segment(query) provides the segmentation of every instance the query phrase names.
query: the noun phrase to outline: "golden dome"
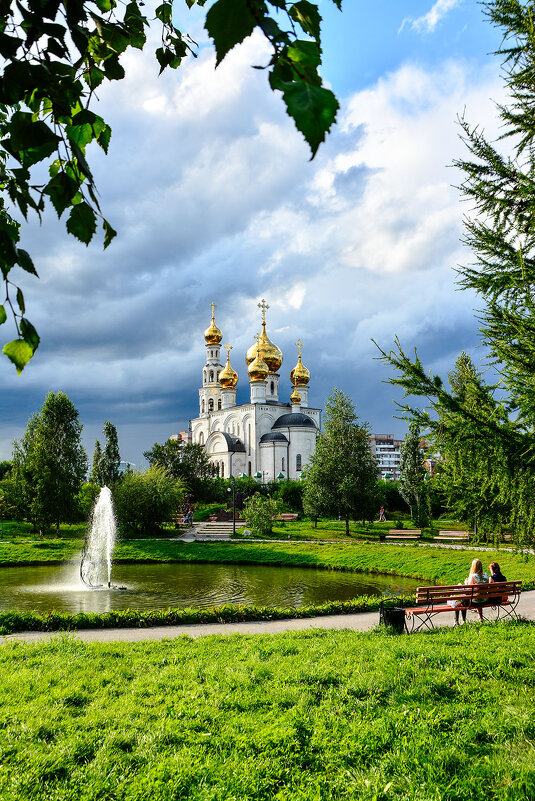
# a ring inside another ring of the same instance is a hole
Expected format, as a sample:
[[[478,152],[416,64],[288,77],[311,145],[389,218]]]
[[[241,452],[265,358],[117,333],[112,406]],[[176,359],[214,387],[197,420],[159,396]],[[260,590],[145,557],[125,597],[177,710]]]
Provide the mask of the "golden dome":
[[[283,358],[282,352],[275,344],[271,342],[266,332],[265,311],[269,306],[263,301],[258,305],[262,310],[263,319],[262,324],[262,332],[259,340],[249,347],[246,353],[246,362],[249,366],[255,359],[260,349],[261,358],[267,365],[270,373],[276,373],[280,368],[282,364]]]
[[[205,330],[204,334],[205,340],[207,344],[220,344],[222,339],[222,333],[220,329],[216,326],[214,317],[215,303],[212,303],[212,318],[210,326]]]
[[[294,388],[290,396],[290,401],[291,399],[292,404],[296,405],[300,404],[301,400],[301,396],[299,394],[297,390],[297,386],[294,385]]]
[[[251,381],[265,381],[270,371],[267,363],[263,360],[261,352],[257,351],[256,355],[248,367],[248,373]],[[260,337],[257,333],[257,342],[255,348],[260,340]]]
[[[290,377],[291,382],[296,386],[306,386],[310,380],[310,371],[302,364],[301,357],[301,349],[302,343],[299,339],[296,343],[299,349],[298,356],[298,362],[291,372]]]
[[[219,383],[226,388],[235,388],[238,383],[238,374],[231,368],[230,361],[230,351],[232,348],[228,342],[226,346],[227,352],[227,360],[225,366],[219,375]]]

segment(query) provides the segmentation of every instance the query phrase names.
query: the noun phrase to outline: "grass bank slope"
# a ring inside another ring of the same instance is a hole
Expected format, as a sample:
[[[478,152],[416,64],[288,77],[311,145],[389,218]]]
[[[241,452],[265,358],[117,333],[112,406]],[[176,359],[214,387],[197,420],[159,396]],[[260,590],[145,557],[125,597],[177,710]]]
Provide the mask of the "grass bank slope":
[[[237,636],[131,644],[84,644],[67,637],[44,644],[9,644],[0,648],[0,797],[5,801],[95,801],[102,798],[117,801],[214,801],[218,799],[304,801],[319,799],[377,801],[514,801],[535,796],[535,627],[531,624],[478,625],[403,638],[382,633],[308,632],[271,636]]]

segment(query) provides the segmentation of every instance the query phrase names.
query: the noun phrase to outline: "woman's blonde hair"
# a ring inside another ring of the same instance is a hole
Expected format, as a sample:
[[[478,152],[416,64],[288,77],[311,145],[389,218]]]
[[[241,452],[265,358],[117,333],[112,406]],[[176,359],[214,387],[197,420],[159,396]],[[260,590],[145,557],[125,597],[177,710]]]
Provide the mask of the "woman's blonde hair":
[[[483,569],[481,560],[476,558],[477,559],[474,559],[471,565],[470,571],[470,575],[483,573]]]

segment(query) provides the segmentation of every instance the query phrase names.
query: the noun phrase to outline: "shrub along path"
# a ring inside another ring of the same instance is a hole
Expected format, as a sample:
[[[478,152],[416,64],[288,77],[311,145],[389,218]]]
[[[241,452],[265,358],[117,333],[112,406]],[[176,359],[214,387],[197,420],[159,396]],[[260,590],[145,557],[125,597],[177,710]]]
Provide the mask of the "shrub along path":
[[[376,611],[355,614],[333,615],[319,617],[296,619],[253,621],[230,623],[185,624],[174,626],[157,626],[149,628],[119,628],[79,630],[68,634],[84,642],[138,642],[146,640],[161,640],[185,636],[195,638],[209,635],[252,634],[274,634],[291,631],[302,631],[314,629],[333,630],[346,629],[359,632],[370,631],[377,627],[380,614]],[[44,640],[64,635],[60,632],[40,632],[24,632],[0,637],[0,643],[17,640],[30,642]],[[535,591],[531,590],[522,594],[517,611],[519,615],[528,620],[535,622]],[[452,610],[451,615],[441,614],[435,622],[439,626],[454,627],[454,614]],[[468,621],[472,616],[473,622],[477,622],[477,614],[468,612]]]

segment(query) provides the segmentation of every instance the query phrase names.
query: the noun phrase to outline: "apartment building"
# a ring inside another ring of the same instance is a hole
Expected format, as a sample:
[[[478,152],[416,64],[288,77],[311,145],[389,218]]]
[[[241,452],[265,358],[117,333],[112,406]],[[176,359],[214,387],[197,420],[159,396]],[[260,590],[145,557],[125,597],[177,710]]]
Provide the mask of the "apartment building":
[[[380,479],[396,481],[400,478],[399,468],[400,462],[400,448],[402,440],[397,439],[391,434],[372,434],[370,437],[370,447],[372,452],[378,459],[379,473]]]

